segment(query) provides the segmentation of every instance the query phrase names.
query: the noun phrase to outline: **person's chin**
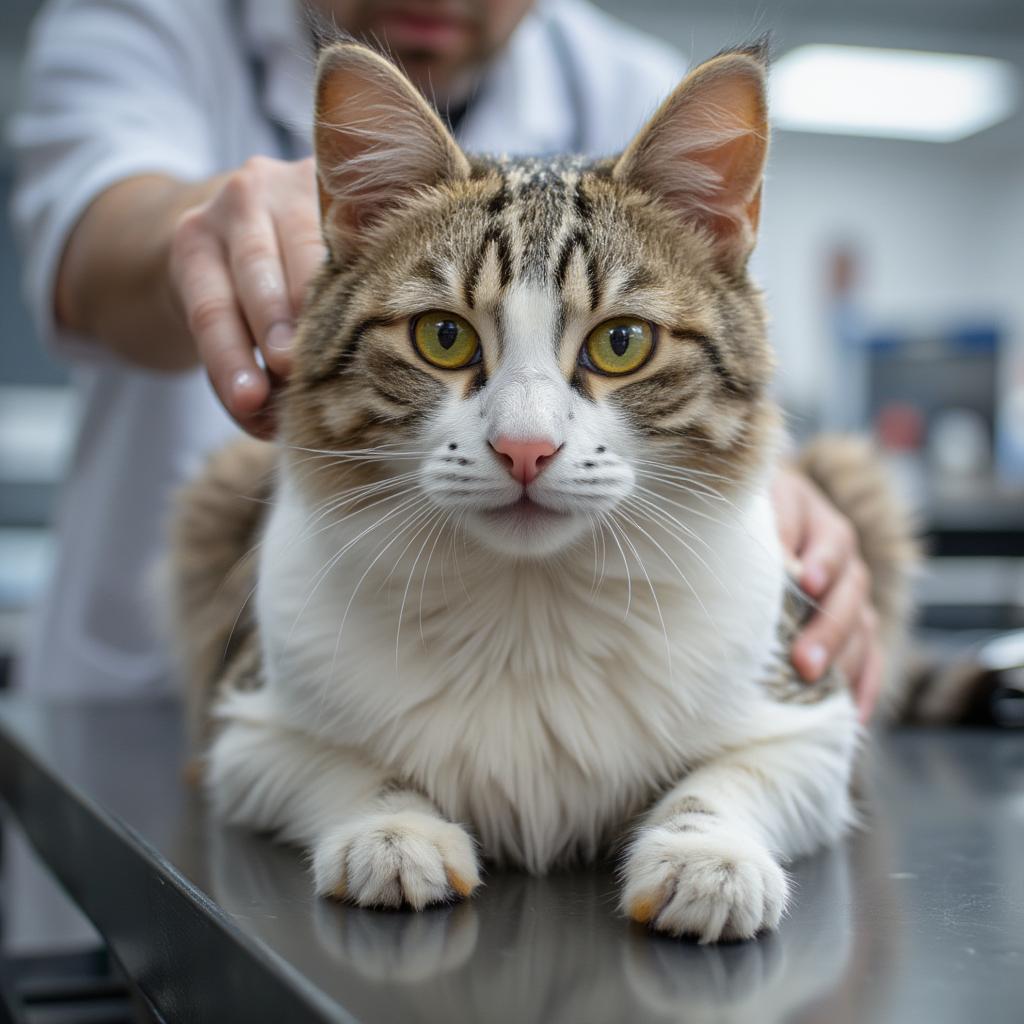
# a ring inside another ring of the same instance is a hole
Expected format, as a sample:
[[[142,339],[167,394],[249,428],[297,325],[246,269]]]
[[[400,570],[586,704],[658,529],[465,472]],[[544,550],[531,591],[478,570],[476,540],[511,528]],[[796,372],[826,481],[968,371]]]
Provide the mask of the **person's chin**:
[[[405,67],[409,64],[435,65],[439,73],[443,66],[456,66],[467,59],[475,44],[475,26],[467,20],[448,16],[437,16],[417,11],[392,9],[373,22],[371,37],[385,41],[389,52]]]
[[[568,547],[588,529],[586,517],[574,512],[558,511],[525,499],[499,508],[476,512],[465,519],[467,531],[485,546],[506,556],[523,559],[537,559],[550,556]]]

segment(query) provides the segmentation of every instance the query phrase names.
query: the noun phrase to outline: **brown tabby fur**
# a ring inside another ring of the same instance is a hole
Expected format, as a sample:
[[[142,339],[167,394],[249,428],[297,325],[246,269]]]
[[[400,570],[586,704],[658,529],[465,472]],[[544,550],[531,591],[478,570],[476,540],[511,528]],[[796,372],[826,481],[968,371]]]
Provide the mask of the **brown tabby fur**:
[[[278,408],[282,444],[308,450],[302,482],[313,504],[330,501],[354,486],[385,479],[387,465],[316,457],[324,449],[352,451],[413,442],[426,414],[452,388],[468,393],[485,385],[493,361],[500,357],[502,303],[513,282],[553,283],[561,301],[561,323],[593,317],[608,308],[646,309],[663,332],[654,356],[641,370],[622,379],[583,374],[575,367],[579,341],[569,336],[558,349],[567,379],[584,397],[617,404],[629,417],[657,459],[741,483],[759,470],[778,430],[777,410],[767,391],[773,368],[760,295],[743,266],[752,240],[738,232],[732,251],[712,242],[724,224],[695,215],[691,222],[645,185],[645,152],[634,145],[620,161],[469,159],[448,153],[448,172],[431,187],[413,189],[391,200],[351,245],[332,204],[333,173],[321,167],[321,187],[330,257],[311,287],[299,327],[293,372]],[[215,686],[258,684],[259,661],[254,628],[245,601],[253,586],[254,566],[247,553],[258,542],[263,501],[270,495],[275,448],[246,440],[222,452],[183,496],[172,542],[182,620],[179,624],[193,699],[195,735]],[[848,441],[822,441],[805,452],[803,466],[853,521],[874,581],[874,598],[886,630],[896,631],[906,614],[903,567],[910,551],[907,529],[869,456]],[[408,340],[409,311],[424,308],[482,311],[499,323],[497,346],[473,372],[453,373],[434,368],[416,355]],[[726,54],[694,71],[687,84],[691,91],[713,85],[724,72],[760,74],[765,54],[757,49]],[[343,100],[322,91],[317,105],[321,132]],[[443,130],[434,115],[422,112],[417,128],[426,136]],[[740,132],[757,132],[765,111],[749,110]],[[340,178],[352,154],[341,152],[332,158]],[[755,227],[760,190],[743,213]],[[318,154],[341,143],[328,134],[318,140]],[[654,120],[672,116],[672,98]]]

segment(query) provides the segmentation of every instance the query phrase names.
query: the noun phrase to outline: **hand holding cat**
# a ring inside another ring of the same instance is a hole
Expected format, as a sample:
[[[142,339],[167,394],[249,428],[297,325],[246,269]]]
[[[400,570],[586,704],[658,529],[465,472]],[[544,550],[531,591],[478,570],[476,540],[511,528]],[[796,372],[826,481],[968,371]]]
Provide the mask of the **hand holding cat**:
[[[205,201],[185,211],[176,224],[171,245],[171,280],[201,358],[221,403],[243,428],[260,437],[272,432],[272,420],[267,405],[273,379],[288,376],[294,320],[301,306],[307,283],[323,261],[324,249],[320,232],[313,161],[309,159],[293,162],[256,157],[217,181],[214,191]],[[255,359],[257,348],[262,355],[263,367]]]
[[[879,694],[882,676],[882,659],[877,617],[870,600],[870,575],[858,549],[856,535],[850,523],[803,474],[793,469],[782,469],[773,484],[773,500],[781,538],[786,552],[800,564],[798,583],[821,606],[793,645],[792,663],[807,682],[816,681],[830,664],[835,663],[851,682],[862,721],[870,718]]]

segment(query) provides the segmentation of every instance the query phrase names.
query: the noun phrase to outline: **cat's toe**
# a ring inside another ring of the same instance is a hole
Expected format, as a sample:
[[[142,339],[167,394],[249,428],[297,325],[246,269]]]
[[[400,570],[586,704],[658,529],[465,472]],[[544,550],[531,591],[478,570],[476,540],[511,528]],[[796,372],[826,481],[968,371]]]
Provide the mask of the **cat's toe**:
[[[788,898],[788,882],[784,871],[761,844],[741,833],[721,827],[699,833],[681,832],[662,826],[643,831],[632,846],[624,868],[623,910],[633,919],[673,936],[695,936],[703,943],[751,938],[761,930],[777,928]]]
[[[480,883],[478,863],[473,841],[462,827],[426,813],[408,811],[372,815],[347,823],[319,842],[312,857],[316,894],[351,901],[361,906],[396,907],[406,905],[416,909],[470,895]]]

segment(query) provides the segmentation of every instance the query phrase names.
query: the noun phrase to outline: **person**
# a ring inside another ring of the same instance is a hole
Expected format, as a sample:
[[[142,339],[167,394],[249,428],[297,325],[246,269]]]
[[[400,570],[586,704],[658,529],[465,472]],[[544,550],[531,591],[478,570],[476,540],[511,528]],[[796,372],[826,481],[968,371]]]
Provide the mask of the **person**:
[[[390,52],[448,121],[467,151],[607,155],[619,151],[686,71],[678,53],[579,0],[307,0],[305,8],[292,0],[50,0],[34,22],[25,67],[24,100],[9,129],[19,168],[12,213],[25,257],[27,293],[40,335],[70,365],[82,400],[81,426],[57,518],[58,560],[20,675],[23,685],[52,694],[135,695],[165,688],[170,674],[166,650],[148,611],[146,571],[160,550],[171,494],[211,452],[241,428],[262,437],[272,434],[270,394],[288,373],[294,325],[306,284],[323,257],[309,140],[316,26],[326,21]],[[869,713],[882,676],[866,572],[850,525],[799,472],[783,469],[773,490],[784,546],[799,563],[799,582],[822,605],[793,647],[793,663],[811,681],[836,659],[853,681],[864,716]]]

